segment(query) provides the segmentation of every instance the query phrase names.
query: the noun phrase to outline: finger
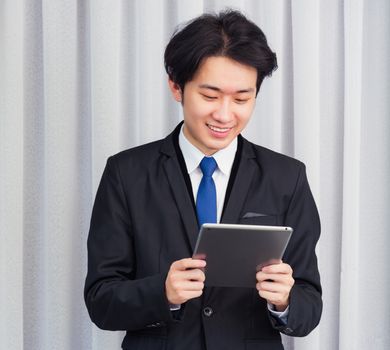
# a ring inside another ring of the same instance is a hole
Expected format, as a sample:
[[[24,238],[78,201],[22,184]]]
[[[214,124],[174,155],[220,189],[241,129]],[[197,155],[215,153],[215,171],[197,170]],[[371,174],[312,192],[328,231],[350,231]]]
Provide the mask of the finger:
[[[194,269],[190,270],[187,270],[183,272],[183,274],[184,278],[189,280],[196,281],[204,282],[205,280],[205,275],[203,271],[199,269]]]
[[[285,263],[281,263],[279,264],[275,264],[266,266],[262,268],[261,272],[273,274],[274,273],[281,273],[292,274],[292,270],[291,266]]]
[[[290,284],[294,283],[294,281],[293,277],[289,274],[281,274],[283,273],[275,274],[269,274],[259,273],[255,275],[258,282],[269,281],[273,282],[277,282],[290,285]]]
[[[204,289],[204,284],[203,282],[193,281],[181,281],[181,282],[174,284],[173,287],[174,287],[176,291],[186,292],[187,291],[199,291]]]
[[[171,266],[171,269],[185,271],[183,270],[189,269],[200,268],[204,268],[206,265],[206,261],[204,260],[188,258],[186,258],[174,262]]]
[[[204,272],[199,269],[193,269],[191,270],[174,270],[169,273],[168,278],[170,280],[173,282],[189,281],[193,281],[204,282],[205,280],[205,276]]]
[[[267,276],[279,274],[282,275],[287,275],[292,276],[293,272],[293,271],[289,265],[285,266],[281,266],[277,268],[266,270],[263,269],[263,270],[257,272],[256,274],[256,278],[270,278]]]
[[[264,291],[276,293],[280,293],[287,294],[290,292],[291,288],[291,286],[284,284],[277,283],[273,282],[262,282],[256,284],[256,289],[259,291]]]

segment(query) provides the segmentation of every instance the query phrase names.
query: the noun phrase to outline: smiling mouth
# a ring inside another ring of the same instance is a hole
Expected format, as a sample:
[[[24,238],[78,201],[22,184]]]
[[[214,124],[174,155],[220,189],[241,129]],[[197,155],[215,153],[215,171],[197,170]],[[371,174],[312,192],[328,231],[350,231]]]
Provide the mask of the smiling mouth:
[[[222,128],[218,127],[208,124],[206,124],[208,128],[215,132],[223,133],[227,132],[233,128],[229,127],[231,128]]]

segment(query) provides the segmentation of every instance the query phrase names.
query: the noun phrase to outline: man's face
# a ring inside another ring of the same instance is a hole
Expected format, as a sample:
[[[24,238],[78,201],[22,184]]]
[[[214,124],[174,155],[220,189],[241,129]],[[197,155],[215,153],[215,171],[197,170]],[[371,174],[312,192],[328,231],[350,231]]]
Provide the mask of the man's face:
[[[183,97],[179,87],[170,80],[169,84],[175,100],[183,102],[184,125],[183,132],[190,142],[206,155],[210,155],[228,146],[237,135],[244,129],[252,114],[255,105],[257,73],[256,69],[225,57],[218,56],[205,59],[199,67],[192,80],[186,83]]]

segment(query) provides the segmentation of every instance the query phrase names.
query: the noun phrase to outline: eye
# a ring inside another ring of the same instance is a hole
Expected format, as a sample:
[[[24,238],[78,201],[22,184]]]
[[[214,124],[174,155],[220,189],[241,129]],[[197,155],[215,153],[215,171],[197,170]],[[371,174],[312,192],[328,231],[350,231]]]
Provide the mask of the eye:
[[[235,102],[238,104],[244,104],[250,100],[248,99],[235,99]]]
[[[217,98],[216,96],[212,96],[203,94],[200,94],[207,100],[212,101],[217,99]]]

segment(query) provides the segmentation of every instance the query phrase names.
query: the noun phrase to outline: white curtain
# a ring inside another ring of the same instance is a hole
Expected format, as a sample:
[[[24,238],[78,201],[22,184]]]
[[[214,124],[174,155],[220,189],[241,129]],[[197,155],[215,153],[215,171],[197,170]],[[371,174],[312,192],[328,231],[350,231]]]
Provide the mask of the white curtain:
[[[123,333],[98,330],[89,320],[82,296],[86,265],[86,240],[94,195],[107,157],[123,149],[165,136],[181,120],[180,107],[169,97],[163,65],[163,50],[176,25],[206,11],[219,10],[227,6],[242,10],[264,30],[271,46],[278,55],[279,69],[263,84],[252,120],[244,134],[250,140],[300,159],[306,163],[310,182],[322,219],[322,236],[317,248],[323,287],[324,310],[320,325],[310,336],[301,339],[283,338],[287,350],[390,349],[390,272],[389,268],[390,146],[390,0],[243,0],[239,1],[161,0],[0,0],[0,317],[0,349],[87,350],[119,349]]]

